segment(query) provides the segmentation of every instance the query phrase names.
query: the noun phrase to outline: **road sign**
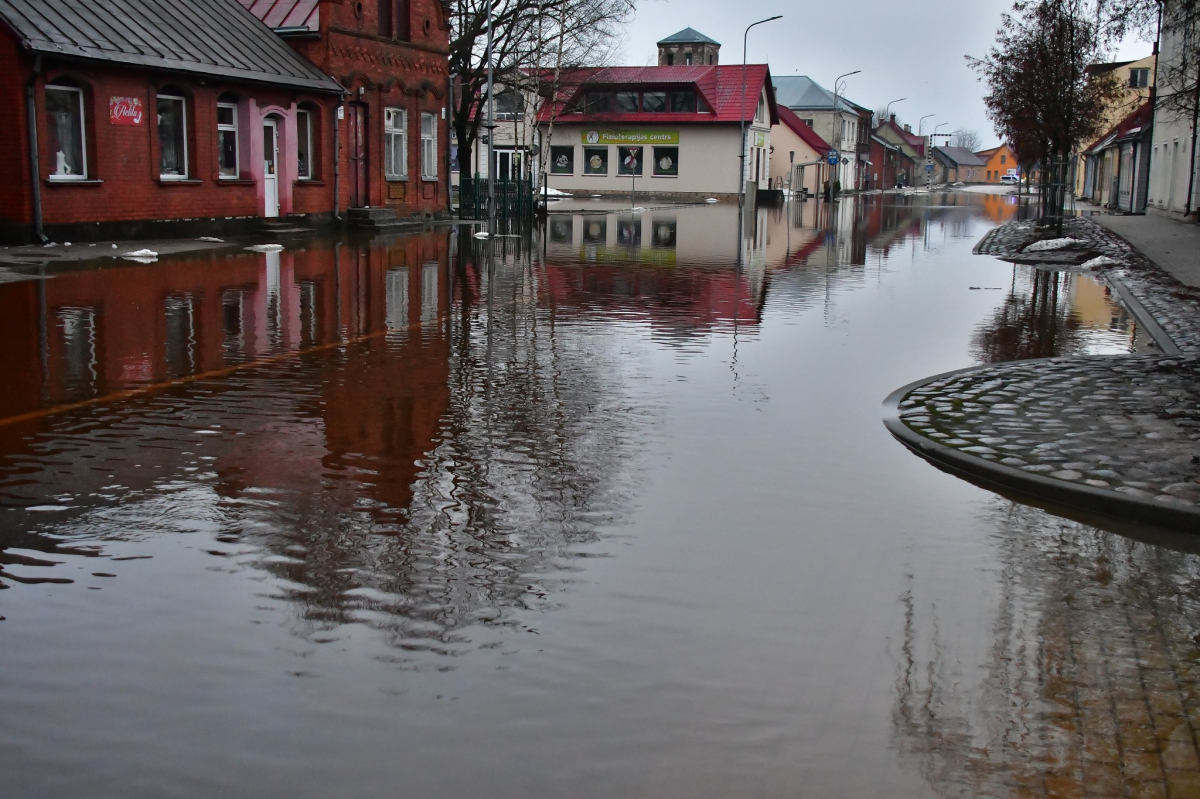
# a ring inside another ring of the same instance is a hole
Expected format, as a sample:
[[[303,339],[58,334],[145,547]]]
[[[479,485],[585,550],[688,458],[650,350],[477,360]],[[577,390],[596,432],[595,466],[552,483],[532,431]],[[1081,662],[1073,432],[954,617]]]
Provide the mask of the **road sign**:
[[[835,149],[831,149],[827,155],[827,160],[830,165],[837,165],[840,160],[840,156],[839,152]]]
[[[635,169],[637,165],[637,160],[640,150],[638,147],[630,147],[628,150],[628,154],[624,161],[625,166],[631,171]]]

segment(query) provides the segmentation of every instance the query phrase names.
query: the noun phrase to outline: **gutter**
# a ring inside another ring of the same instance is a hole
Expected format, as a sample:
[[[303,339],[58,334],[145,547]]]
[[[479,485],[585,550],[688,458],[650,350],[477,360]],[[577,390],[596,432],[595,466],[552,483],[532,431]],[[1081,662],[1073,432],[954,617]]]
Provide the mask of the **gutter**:
[[[49,240],[44,232],[43,215],[40,186],[40,160],[37,131],[37,120],[35,96],[35,89],[41,70],[41,55],[34,55],[33,73],[26,87],[27,117],[29,141],[32,198],[35,234],[44,244]]]
[[[347,93],[343,90],[339,99],[339,104],[334,114],[334,147],[335,151],[334,168],[334,217],[335,221],[341,221],[340,206],[340,184],[341,180],[340,159],[340,121],[339,114],[343,113]]]

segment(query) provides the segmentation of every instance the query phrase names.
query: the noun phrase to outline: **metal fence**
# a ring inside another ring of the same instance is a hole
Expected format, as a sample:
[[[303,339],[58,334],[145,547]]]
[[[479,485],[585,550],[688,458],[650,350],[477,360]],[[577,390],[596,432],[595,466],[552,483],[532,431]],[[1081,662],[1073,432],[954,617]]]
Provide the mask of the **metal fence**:
[[[495,181],[495,217],[502,219],[519,219],[532,218],[536,211],[536,200],[532,177],[513,180],[501,179]],[[459,189],[459,213],[461,218],[482,219],[489,218],[488,206],[489,200],[488,179],[477,174],[473,177],[461,177]]]

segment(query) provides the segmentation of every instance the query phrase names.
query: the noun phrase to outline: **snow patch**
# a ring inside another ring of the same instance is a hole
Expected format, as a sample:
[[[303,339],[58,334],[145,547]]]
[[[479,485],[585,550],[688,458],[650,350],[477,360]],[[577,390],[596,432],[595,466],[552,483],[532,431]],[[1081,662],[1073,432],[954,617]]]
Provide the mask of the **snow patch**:
[[[1035,242],[1026,247],[1025,252],[1033,252],[1052,251],[1070,248],[1079,245],[1086,244],[1082,240],[1071,238],[1062,238],[1058,239],[1043,240]]]
[[[266,253],[280,252],[285,249],[283,245],[277,244],[264,244],[262,245],[255,245],[244,248],[248,251]]]

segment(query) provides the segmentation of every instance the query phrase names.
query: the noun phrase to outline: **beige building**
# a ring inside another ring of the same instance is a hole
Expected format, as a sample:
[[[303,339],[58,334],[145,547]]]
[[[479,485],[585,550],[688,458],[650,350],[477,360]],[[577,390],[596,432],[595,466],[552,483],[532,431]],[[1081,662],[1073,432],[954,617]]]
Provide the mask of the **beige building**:
[[[539,115],[539,127],[549,161],[548,187],[574,195],[626,196],[634,189],[659,196],[677,195],[684,198],[736,197],[744,184],[749,195],[770,187],[772,127],[779,120],[767,65],[748,65],[744,83],[742,66],[675,66],[655,67],[614,67],[591,72],[552,108],[548,104]]]
[[[815,130],[788,108],[780,106],[778,110],[780,122],[772,128],[772,143],[775,149],[770,172],[772,187],[813,195],[819,194],[830,170],[826,158],[832,146],[820,137]]]
[[[1092,140],[1080,143],[1075,169],[1074,188],[1076,196],[1089,196],[1089,191],[1085,153],[1105,137],[1112,128],[1139,109],[1149,99],[1155,78],[1155,56],[1151,55],[1135,61],[1098,64],[1088,67],[1088,74],[1093,77],[1109,77],[1117,80],[1123,88],[1122,96],[1107,109],[1102,126],[1100,126],[1101,134]],[[1092,192],[1098,188],[1098,184],[1093,184]]]

